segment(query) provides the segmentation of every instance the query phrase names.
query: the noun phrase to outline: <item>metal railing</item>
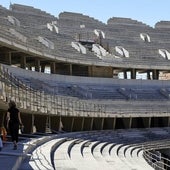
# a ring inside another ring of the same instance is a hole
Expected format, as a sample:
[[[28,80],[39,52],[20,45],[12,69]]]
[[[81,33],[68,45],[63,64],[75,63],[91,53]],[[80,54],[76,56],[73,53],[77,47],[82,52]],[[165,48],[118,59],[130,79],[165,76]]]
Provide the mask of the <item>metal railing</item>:
[[[158,142],[154,144],[153,143],[149,145],[147,145],[142,147],[143,151],[143,155],[144,159],[148,162],[148,164],[154,168],[156,170],[166,170],[170,169],[170,160],[167,158],[161,155],[163,154],[159,151],[159,150],[167,148],[170,148],[170,143],[168,142],[161,141],[160,143]]]

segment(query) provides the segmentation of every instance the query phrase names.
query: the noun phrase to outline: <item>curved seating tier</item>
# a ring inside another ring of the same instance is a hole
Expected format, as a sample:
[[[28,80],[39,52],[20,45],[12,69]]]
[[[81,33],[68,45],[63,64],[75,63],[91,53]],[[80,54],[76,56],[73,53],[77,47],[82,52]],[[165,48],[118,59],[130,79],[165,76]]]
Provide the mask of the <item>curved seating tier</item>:
[[[152,162],[153,158],[150,154],[154,155],[154,153],[164,148],[170,148],[169,136],[170,137],[170,128],[164,128],[160,129],[156,128],[151,128],[143,130],[139,129],[108,131],[93,131],[70,133],[59,133],[56,135],[50,135],[42,137],[35,136],[34,138],[28,140],[28,138],[24,140],[20,137],[19,154],[15,154],[16,158],[23,158],[12,166],[19,168],[45,169],[85,169],[89,168],[90,170],[97,168],[102,170],[103,168],[107,170],[116,169],[129,169],[129,170],[133,169],[140,170],[145,169],[150,170],[154,169],[149,165],[155,166],[159,166],[161,162]],[[155,132],[160,130],[168,132],[164,136],[165,139],[154,134]],[[5,155],[10,155],[10,150],[4,147],[0,153],[0,156]],[[168,162],[164,162],[162,157],[162,162],[166,167]],[[134,138],[134,134],[138,134],[139,135]],[[8,158],[12,159],[12,155]]]
[[[0,41],[3,45],[6,43],[16,49],[16,47],[28,54],[30,52],[34,52],[43,58],[51,59],[51,58],[66,62],[87,64],[92,65],[96,64],[98,65],[105,66],[124,67],[127,65],[135,66],[139,69],[149,67],[155,66],[159,69],[167,69],[170,64],[169,59],[160,55],[158,50],[163,48],[169,51],[169,29],[168,22],[161,21],[156,24],[156,28],[151,27],[142,22],[127,18],[119,18],[113,17],[108,20],[107,25],[92,17],[78,13],[66,12],[60,13],[58,17],[56,17],[42,10],[27,6],[16,4],[10,4],[10,10],[2,7],[0,9],[1,16],[0,21],[1,25],[0,30]],[[95,34],[95,29],[103,33],[103,38],[101,44],[111,54],[109,55],[97,57],[92,51],[87,48],[87,53],[85,54],[80,53],[71,47],[71,42],[75,41],[95,43],[101,38]],[[37,41],[37,37],[41,35],[43,37],[48,39],[54,43],[54,49],[49,48]],[[115,46],[121,46],[129,52],[129,58],[118,54],[115,50]],[[25,36],[27,42],[20,41],[20,37],[15,34],[13,35],[8,31],[12,28],[21,35]],[[51,31],[47,29],[47,23],[53,23],[58,30],[58,32]],[[150,42],[146,42],[140,38],[140,34],[147,34],[150,38]],[[9,16],[13,17],[17,20],[19,24],[13,24],[8,21]],[[118,59],[115,57],[119,55]]]

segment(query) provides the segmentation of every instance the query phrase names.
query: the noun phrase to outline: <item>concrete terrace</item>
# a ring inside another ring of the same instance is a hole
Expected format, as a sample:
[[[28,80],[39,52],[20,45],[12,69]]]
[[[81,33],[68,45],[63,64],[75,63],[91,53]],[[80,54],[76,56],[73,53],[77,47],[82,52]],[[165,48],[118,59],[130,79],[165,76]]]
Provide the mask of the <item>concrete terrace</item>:
[[[151,128],[146,130],[136,129],[131,130],[103,131],[80,132],[72,133],[61,133],[50,135],[50,134],[42,136],[44,134],[35,134],[31,136],[22,134],[20,137],[20,141],[17,150],[12,150],[12,143],[8,142],[4,142],[4,146],[0,154],[1,160],[0,158],[1,167],[5,167],[6,170],[17,169],[23,170],[40,169],[62,169],[75,169],[80,170],[89,168],[89,169],[93,170],[97,168],[102,170],[103,168],[107,170],[114,169],[120,170],[125,168],[131,170],[135,168],[137,170],[141,170],[144,168],[148,170],[153,169],[157,166],[161,168],[161,160],[155,161],[154,164],[150,164],[153,158],[151,156],[155,151],[159,151],[159,149],[167,148],[170,144],[169,142],[170,132],[169,128]],[[168,163],[162,163],[164,166],[168,166]],[[152,145],[150,142],[152,139]],[[164,159],[162,155],[162,160]]]

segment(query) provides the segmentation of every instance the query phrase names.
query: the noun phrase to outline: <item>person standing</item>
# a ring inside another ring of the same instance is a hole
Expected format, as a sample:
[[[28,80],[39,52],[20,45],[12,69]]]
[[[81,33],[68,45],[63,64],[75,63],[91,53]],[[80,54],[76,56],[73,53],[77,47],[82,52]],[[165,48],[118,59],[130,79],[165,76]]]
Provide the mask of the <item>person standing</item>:
[[[7,113],[7,130],[8,128],[11,136],[12,141],[14,145],[13,149],[15,150],[17,149],[18,137],[19,131],[19,127],[20,125],[23,126],[21,118],[19,109],[17,108],[15,103],[14,101],[10,101],[9,103],[9,107]]]

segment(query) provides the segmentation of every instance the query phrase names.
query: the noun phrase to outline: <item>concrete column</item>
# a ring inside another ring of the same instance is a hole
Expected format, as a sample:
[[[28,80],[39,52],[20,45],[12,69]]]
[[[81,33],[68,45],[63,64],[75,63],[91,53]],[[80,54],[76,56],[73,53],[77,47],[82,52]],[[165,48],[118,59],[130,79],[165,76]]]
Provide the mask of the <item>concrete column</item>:
[[[48,115],[47,117],[46,124],[46,129],[48,133],[49,131],[50,129],[51,131],[51,121],[50,117],[52,116]]]
[[[90,131],[93,130],[93,126],[94,118],[91,118]]]
[[[36,126],[35,128],[34,122],[35,118],[33,113],[32,115],[31,119],[32,117],[31,124],[31,131],[33,134],[36,130]]]
[[[92,70],[92,66],[88,66],[88,73],[89,77],[92,77],[93,75]]]
[[[144,129],[145,128],[150,128],[151,124],[151,117],[147,117],[143,118]]]
[[[12,63],[12,56],[11,52],[7,52],[9,53],[5,53],[5,59],[10,66]]]
[[[127,129],[131,127],[131,118],[122,118],[125,129]]]
[[[72,75],[72,64],[70,64],[69,67],[70,71],[70,75]]]
[[[153,79],[154,79],[158,80],[159,78],[159,71],[158,70],[154,70],[152,71]]]
[[[104,118],[101,118],[101,130],[103,130],[104,124]]]
[[[132,126],[132,118],[130,116],[129,121],[129,128],[133,127]]]
[[[26,56],[22,56],[21,59],[21,68],[26,69]]]
[[[113,130],[115,130],[116,124],[116,118],[117,120],[116,116],[113,120]]]
[[[82,121],[81,131],[83,131],[84,123],[84,118],[83,116]]]
[[[114,71],[114,68],[112,68],[113,72],[112,70],[113,76],[113,78],[117,78],[118,77],[118,73],[115,69]]]
[[[124,77],[124,79],[127,79],[127,73],[126,69],[123,73]]]
[[[40,72],[40,60],[39,59],[35,59],[35,71]]]
[[[30,63],[28,66],[28,70],[32,70],[32,65]]]
[[[144,122],[146,126],[144,127],[149,128],[151,127],[151,117],[148,117]]]
[[[150,80],[151,78],[150,74],[150,70],[148,70],[147,73],[147,79]]]
[[[166,118],[168,119],[168,125],[166,126],[170,127],[170,117]]]
[[[56,66],[55,62],[51,62],[50,65],[50,69],[52,74],[55,74],[56,72]]]
[[[73,131],[73,127],[75,118],[73,117],[72,116],[71,127],[71,131],[70,129],[71,133]]]
[[[45,71],[45,67],[46,65],[45,64],[41,64],[41,72],[44,73]]]
[[[131,72],[131,79],[136,79],[136,69],[132,69]]]

